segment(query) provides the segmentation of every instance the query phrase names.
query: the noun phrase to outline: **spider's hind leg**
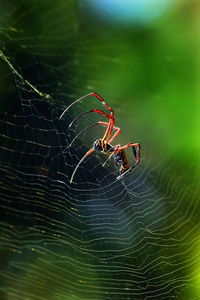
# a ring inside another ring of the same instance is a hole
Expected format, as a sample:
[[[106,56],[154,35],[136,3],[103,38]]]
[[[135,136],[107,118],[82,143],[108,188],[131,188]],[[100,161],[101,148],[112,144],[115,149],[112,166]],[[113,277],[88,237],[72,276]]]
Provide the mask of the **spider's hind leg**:
[[[135,159],[137,159],[137,155],[136,148],[134,145],[132,148],[133,154]]]

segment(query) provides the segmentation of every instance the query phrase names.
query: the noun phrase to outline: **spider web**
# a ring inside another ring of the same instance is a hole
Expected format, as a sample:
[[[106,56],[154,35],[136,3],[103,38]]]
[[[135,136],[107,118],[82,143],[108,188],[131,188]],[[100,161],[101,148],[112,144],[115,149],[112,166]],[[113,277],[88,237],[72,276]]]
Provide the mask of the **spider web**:
[[[22,20],[24,16],[38,12],[38,7],[34,4],[19,14],[20,6],[12,5],[4,10],[15,14],[14,23],[1,29],[1,55],[6,80],[9,84],[8,94],[9,102],[3,102],[4,110],[1,114],[1,142],[0,146],[1,194],[0,208],[1,212],[1,234],[0,238],[1,254],[1,299],[128,299],[199,299],[191,293],[191,286],[198,289],[199,263],[199,238],[197,234],[199,229],[198,188],[198,169],[193,162],[186,166],[184,172],[175,161],[165,158],[155,165],[155,156],[143,148],[141,164],[123,181],[116,180],[116,172],[111,159],[105,167],[101,166],[106,156],[93,154],[84,161],[77,172],[73,184],[68,183],[71,175],[78,162],[91,147],[95,139],[103,135],[105,128],[94,128],[81,136],[69,147],[70,143],[80,130],[95,122],[100,117],[94,114],[82,119],[69,130],[68,125],[78,114],[94,108],[103,108],[95,99],[85,100],[72,109],[60,121],[59,117],[66,106],[98,85],[97,79],[84,80],[83,63],[82,58],[84,50],[96,44],[95,39],[84,41],[77,41],[78,32],[74,22],[63,28],[56,26],[56,21],[53,17],[58,8],[44,4],[45,12],[39,22],[44,22],[42,34],[30,36],[29,28],[25,31],[16,30],[18,20]],[[110,57],[98,55],[96,59],[97,65],[101,66],[102,60],[115,65],[117,60],[110,61]],[[92,79],[92,66],[86,69]],[[70,11],[73,1],[66,4]],[[62,39],[67,34],[67,45]],[[122,144],[127,142],[126,137],[122,138]],[[107,102],[114,108],[114,103]]]

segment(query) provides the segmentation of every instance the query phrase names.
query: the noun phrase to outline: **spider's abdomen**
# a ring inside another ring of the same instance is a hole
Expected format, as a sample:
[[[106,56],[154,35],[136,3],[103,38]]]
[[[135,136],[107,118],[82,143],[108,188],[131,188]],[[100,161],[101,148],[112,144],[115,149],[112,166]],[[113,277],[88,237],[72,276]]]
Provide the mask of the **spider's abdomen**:
[[[127,171],[130,167],[130,165],[128,163],[125,152],[126,151],[122,150],[117,152],[113,155],[115,161],[115,165],[116,163],[119,167],[120,174],[121,173],[123,173]]]

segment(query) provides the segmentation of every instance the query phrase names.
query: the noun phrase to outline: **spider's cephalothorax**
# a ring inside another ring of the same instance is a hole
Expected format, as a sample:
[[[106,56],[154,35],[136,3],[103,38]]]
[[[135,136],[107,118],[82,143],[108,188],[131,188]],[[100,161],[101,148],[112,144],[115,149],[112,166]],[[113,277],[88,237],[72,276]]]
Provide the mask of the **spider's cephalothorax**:
[[[94,150],[97,152],[102,152],[110,154],[114,151],[114,147],[113,147],[108,143],[104,143],[106,142],[101,139],[99,139],[95,141],[93,145]]]
[[[124,176],[134,168],[135,168],[140,161],[140,143],[129,143],[124,146],[119,145],[113,146],[111,144],[121,131],[121,129],[114,126],[115,119],[114,116],[114,112],[112,108],[107,104],[103,98],[96,93],[92,92],[92,93],[86,95],[80,98],[67,107],[61,115],[60,118],[67,112],[69,108],[78,102],[90,96],[94,96],[109,110],[110,114],[108,114],[98,109],[94,109],[87,112],[83,113],[78,116],[70,123],[69,128],[76,121],[80,118],[92,112],[95,112],[104,116],[108,118],[109,122],[105,122],[99,121],[82,130],[73,140],[70,145],[75,141],[78,137],[89,129],[95,126],[100,125],[107,127],[104,135],[102,139],[96,140],[93,145],[93,148],[88,151],[82,158],[76,166],[71,176],[70,183],[72,183],[75,174],[82,161],[94,151],[99,152],[103,152],[107,154],[110,154],[108,158],[103,165],[113,156],[115,165],[118,171],[119,175],[116,179],[120,179]],[[135,162],[131,167],[128,163],[124,149],[131,147],[133,151],[133,155],[135,160]],[[112,132],[113,130],[117,131],[112,136]]]

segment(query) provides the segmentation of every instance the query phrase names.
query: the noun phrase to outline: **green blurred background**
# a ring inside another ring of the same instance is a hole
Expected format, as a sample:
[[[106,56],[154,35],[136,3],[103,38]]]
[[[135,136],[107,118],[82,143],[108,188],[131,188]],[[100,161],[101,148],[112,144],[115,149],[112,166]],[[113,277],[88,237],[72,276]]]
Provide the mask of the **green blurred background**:
[[[184,185],[190,188],[183,210],[188,208],[188,220],[192,223],[185,229],[189,234],[193,225],[197,227],[193,235],[190,255],[195,257],[193,263],[189,265],[188,272],[185,276],[192,286],[184,299],[200,299],[200,292],[198,287],[200,283],[200,263],[196,258],[199,252],[199,227],[198,212],[200,187],[199,182],[200,145],[199,134],[200,127],[199,123],[200,111],[199,91],[200,67],[200,2],[196,0],[158,1],[143,1],[141,6],[138,1],[120,1],[115,2],[129,9],[116,8],[113,1],[77,1],[73,0],[45,1],[29,0],[11,1],[0,2],[0,49],[20,75],[44,95],[50,95],[58,105],[66,106],[77,98],[90,92],[95,91],[104,97],[109,104],[115,111],[116,123],[123,131],[119,139],[120,144],[125,144],[130,141],[140,142],[142,146],[142,165],[145,169],[145,163],[150,164],[152,168],[157,167],[162,172],[166,172],[166,181],[158,184],[163,186],[172,178],[178,181],[177,188],[184,194]],[[7,112],[13,109],[17,91],[16,83],[10,68],[4,59],[0,59],[0,107],[2,112]],[[152,13],[161,3],[165,3],[156,13]],[[195,207],[187,207],[191,200],[194,200]],[[169,171],[163,167],[169,165]]]

